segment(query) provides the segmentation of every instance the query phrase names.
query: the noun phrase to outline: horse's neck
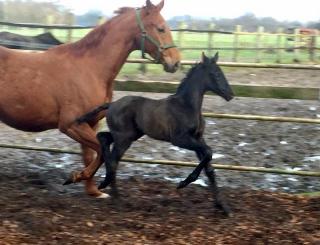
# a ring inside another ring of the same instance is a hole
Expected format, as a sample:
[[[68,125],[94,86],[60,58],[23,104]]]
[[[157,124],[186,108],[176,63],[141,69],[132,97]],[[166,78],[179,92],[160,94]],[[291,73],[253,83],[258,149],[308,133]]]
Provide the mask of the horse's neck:
[[[75,62],[85,60],[88,64],[90,71],[98,77],[100,81],[103,81],[110,84],[111,82],[119,72],[130,53],[137,48],[134,40],[138,30],[134,23],[134,21],[129,18],[123,19],[123,20],[119,18],[114,20],[110,20],[110,23],[106,23],[99,27],[99,29],[93,31],[85,37],[77,42],[68,44],[65,47],[74,55]]]
[[[203,87],[201,82],[196,80],[192,77],[187,79],[187,80],[182,83],[184,83],[177,91],[176,96],[179,96],[182,101],[192,110],[196,113],[201,113],[201,109],[203,101],[205,90]]]
[[[114,79],[119,72],[131,52],[136,49],[134,40],[136,33],[131,29],[124,31],[119,30],[118,26],[114,26],[114,27],[110,29],[103,39],[99,46],[96,47],[95,51],[95,55],[92,56],[92,58],[97,66],[96,65],[97,72],[104,80],[109,81]],[[118,34],[121,33],[121,35]]]

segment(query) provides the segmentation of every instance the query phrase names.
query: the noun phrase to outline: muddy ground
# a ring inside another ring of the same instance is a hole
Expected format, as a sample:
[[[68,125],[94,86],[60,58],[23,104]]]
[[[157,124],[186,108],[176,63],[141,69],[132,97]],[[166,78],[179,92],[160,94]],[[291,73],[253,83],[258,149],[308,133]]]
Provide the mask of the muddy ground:
[[[320,244],[320,197],[309,198],[295,195],[304,192],[320,192],[320,183],[319,178],[253,173],[243,173],[235,171],[217,171],[218,184],[222,187],[224,194],[234,213],[234,217],[228,218],[213,208],[211,195],[204,176],[196,183],[180,191],[175,190],[176,183],[189,173],[191,169],[156,165],[121,163],[118,173],[121,200],[96,200],[85,195],[81,184],[66,186],[61,185],[71,171],[82,167],[80,156],[74,155],[16,150],[1,148],[0,197],[0,244],[176,244]],[[208,144],[214,149],[214,163],[320,171],[320,125],[215,119],[208,118],[205,137]],[[233,113],[316,118],[320,118],[320,105],[318,101],[237,98],[228,103],[217,97],[206,96],[203,110],[221,113]],[[78,144],[55,130],[35,134],[16,131],[0,123],[0,142],[46,147],[78,149]],[[144,137],[130,148],[125,156],[141,159],[162,159],[192,161],[196,160],[193,153],[174,147],[167,143],[160,142]],[[305,80],[308,85],[320,86],[319,80],[314,72],[305,71],[300,77],[311,77]],[[296,79],[288,69],[281,77],[289,83]],[[238,76],[242,82],[255,76],[249,70],[246,76]],[[261,81],[270,81],[270,74],[258,75]],[[165,94],[143,94],[155,98],[165,97]],[[105,173],[102,168],[96,176],[98,182]],[[129,93],[115,92],[116,99]],[[237,74],[228,74],[234,83]]]

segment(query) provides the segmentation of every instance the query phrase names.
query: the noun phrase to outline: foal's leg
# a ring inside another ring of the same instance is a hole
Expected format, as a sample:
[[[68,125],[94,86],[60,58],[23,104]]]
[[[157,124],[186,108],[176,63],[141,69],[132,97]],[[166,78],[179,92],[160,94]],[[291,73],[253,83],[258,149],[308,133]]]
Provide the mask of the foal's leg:
[[[97,134],[97,138],[101,146],[102,155],[104,160],[109,159],[111,157],[110,146],[113,142],[114,141],[111,133],[109,132],[100,132]]]
[[[133,141],[127,138],[123,139],[114,139],[115,141],[111,154],[111,156],[109,159],[105,159],[106,169],[107,171],[106,176],[103,182],[102,181],[98,188],[101,189],[106,188],[110,183],[111,185],[111,194],[114,196],[118,196],[118,193],[116,183],[116,171],[120,160]]]
[[[173,140],[172,143],[177,146],[182,148],[195,151],[199,155],[203,156],[200,162],[190,175],[184,180],[179,183],[177,187],[178,189],[186,187],[187,185],[196,180],[197,180],[203,168],[211,161],[212,157],[212,151],[210,147],[206,145],[206,144],[203,140],[195,138],[189,135],[187,135],[183,137],[179,137]]]
[[[230,209],[229,207],[224,200],[223,196],[221,194],[216,181],[215,169],[213,167],[209,161],[208,163],[205,167],[205,172],[210,182],[210,188],[214,195],[214,202],[215,206],[221,210],[227,215],[231,214],[230,213]],[[197,152],[197,156],[200,161],[202,160],[204,156],[203,156],[201,152]],[[205,143],[203,138],[201,138],[201,142],[202,141]]]
[[[215,170],[214,169],[210,163],[210,161],[205,167],[205,172],[210,182],[210,187],[214,195],[214,202],[215,206],[221,210],[227,215],[231,214],[230,213],[230,209],[229,207],[224,200],[224,198],[222,197],[216,182]]]
[[[101,146],[102,156],[105,163],[106,175],[106,176],[112,171],[110,162],[111,156],[110,147],[113,142],[114,141],[111,133],[109,132],[100,132],[97,134],[97,138],[99,141]]]

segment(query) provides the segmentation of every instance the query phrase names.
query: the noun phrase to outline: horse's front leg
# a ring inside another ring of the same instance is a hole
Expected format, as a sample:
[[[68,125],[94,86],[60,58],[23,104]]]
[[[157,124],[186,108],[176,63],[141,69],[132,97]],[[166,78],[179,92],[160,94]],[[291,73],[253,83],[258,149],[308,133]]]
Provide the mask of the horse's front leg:
[[[80,172],[73,172],[68,180],[63,184],[67,184],[79,182],[85,180],[93,181],[92,178],[102,163],[101,154],[100,144],[96,138],[96,133],[94,129],[86,123],[80,124],[75,122],[67,127],[61,126],[58,128],[64,133],[70,137],[77,141],[83,146],[91,149],[97,153],[97,157],[95,159],[92,154],[87,152],[89,151],[86,149],[86,159],[84,159],[86,162],[86,166],[84,170]]]
[[[90,177],[89,179],[85,180],[85,188],[86,192],[88,195],[100,198],[107,198],[109,195],[100,191],[97,187],[96,183],[95,182],[94,177]],[[81,143],[82,154],[83,160],[85,167],[89,166],[91,162],[93,162],[95,159],[96,152],[94,151],[90,148],[82,144]]]

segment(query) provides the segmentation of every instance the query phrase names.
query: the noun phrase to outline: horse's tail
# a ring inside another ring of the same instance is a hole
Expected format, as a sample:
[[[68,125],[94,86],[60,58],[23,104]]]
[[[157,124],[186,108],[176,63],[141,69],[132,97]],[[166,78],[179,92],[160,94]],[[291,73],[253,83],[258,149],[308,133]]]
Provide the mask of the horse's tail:
[[[104,104],[100,106],[99,106],[91,111],[76,119],[76,122],[80,124],[86,122],[90,121],[92,119],[99,113],[104,110],[108,109],[111,103],[106,103]]]

